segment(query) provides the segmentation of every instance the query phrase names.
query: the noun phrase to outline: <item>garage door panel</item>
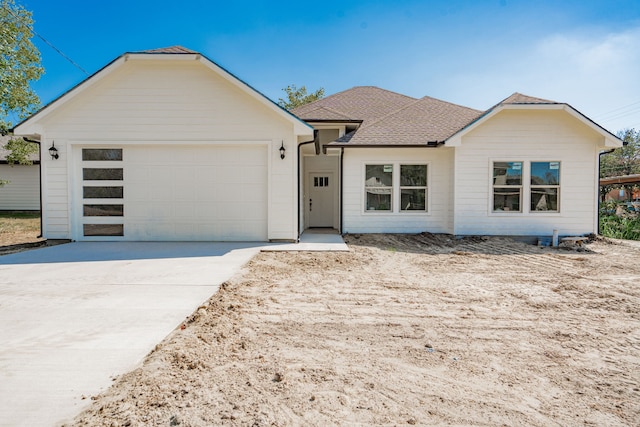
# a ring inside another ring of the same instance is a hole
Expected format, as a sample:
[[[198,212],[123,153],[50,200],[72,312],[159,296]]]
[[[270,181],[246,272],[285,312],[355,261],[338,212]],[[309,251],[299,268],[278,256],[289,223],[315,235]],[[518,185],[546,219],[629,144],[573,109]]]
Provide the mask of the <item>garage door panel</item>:
[[[202,147],[165,146],[161,147],[125,147],[125,218],[126,240],[212,240],[230,241],[267,239],[267,146],[247,145],[246,146]]]

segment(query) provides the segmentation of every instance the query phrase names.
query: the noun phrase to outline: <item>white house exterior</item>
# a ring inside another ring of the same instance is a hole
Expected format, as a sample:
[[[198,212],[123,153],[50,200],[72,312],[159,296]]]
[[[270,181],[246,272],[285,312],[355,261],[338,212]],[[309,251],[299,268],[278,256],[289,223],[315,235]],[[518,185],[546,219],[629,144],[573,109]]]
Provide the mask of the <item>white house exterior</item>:
[[[125,54],[15,128],[13,133],[41,141],[43,152],[55,145],[59,158],[42,158],[43,235],[48,239],[115,240],[295,241],[307,228],[329,228],[345,233],[433,233],[535,236],[550,235],[555,228],[563,235],[589,234],[597,231],[598,153],[608,147],[621,147],[621,141],[566,104],[515,94],[485,112],[426,97],[417,99],[374,87],[357,87],[300,107],[290,114],[202,55],[180,47]]]
[[[4,149],[5,144],[12,138],[8,136],[0,136],[0,180],[8,181],[4,186],[0,186],[0,211],[36,211],[40,210],[40,199],[39,156],[36,154],[30,157],[33,163],[32,165],[9,164],[7,161],[8,150]]]
[[[125,54],[14,129],[15,133],[41,141],[44,152],[55,144],[59,157],[42,159],[43,235],[50,239],[95,240],[159,240],[256,241],[297,239],[297,201],[295,196],[297,167],[296,144],[314,137],[312,128],[276,105],[249,86],[201,55],[178,47],[153,51]],[[285,156],[281,160],[280,147],[285,147]]]
[[[562,235],[584,235],[597,232],[598,168],[599,154],[602,150],[622,146],[620,140],[566,104],[515,94],[485,112],[470,109],[430,98],[414,99],[372,87],[357,87],[295,109],[294,113],[316,127],[327,129],[350,126],[352,130],[327,145],[327,151],[337,153],[339,160],[335,162],[333,173],[341,177],[340,230],[345,233],[414,233],[425,232],[473,235],[549,236],[556,230]]]

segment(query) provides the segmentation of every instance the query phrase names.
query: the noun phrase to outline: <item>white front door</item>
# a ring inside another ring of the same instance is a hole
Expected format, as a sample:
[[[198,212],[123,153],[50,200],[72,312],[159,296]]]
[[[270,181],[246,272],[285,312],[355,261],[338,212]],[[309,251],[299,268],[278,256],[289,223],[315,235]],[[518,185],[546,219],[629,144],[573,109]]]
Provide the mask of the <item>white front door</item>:
[[[324,172],[320,173],[309,173],[309,195],[307,208],[309,213],[309,227],[333,227],[334,223],[333,219],[334,209],[334,183],[333,173],[329,172]]]

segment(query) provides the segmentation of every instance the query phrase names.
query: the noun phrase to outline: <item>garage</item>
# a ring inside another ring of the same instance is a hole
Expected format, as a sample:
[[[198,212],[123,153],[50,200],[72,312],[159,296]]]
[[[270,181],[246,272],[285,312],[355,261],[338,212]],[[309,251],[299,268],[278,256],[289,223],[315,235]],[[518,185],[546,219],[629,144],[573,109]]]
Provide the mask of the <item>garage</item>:
[[[267,241],[268,152],[266,144],[239,142],[231,145],[219,144],[200,145],[184,143],[163,145],[147,144],[128,144],[121,147],[78,147],[76,151],[81,186],[78,190],[80,204],[75,211],[77,219],[76,240],[183,241]]]
[[[48,239],[96,241],[295,241],[299,238],[298,144],[314,139],[313,128],[200,53],[177,46],[126,53],[15,127],[14,133],[39,142],[45,155],[41,161],[42,235]]]

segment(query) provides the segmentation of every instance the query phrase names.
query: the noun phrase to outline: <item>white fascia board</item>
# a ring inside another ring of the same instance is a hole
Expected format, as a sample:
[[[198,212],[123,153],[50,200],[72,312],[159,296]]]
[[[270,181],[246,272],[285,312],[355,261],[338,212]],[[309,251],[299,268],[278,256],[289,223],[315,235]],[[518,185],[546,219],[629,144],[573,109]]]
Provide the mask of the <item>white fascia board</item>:
[[[34,136],[42,134],[42,128],[38,122],[55,110],[63,105],[111,73],[116,69],[126,62],[126,54],[115,60],[62,95],[21,123],[14,128],[14,134],[22,136]]]
[[[498,106],[449,138],[445,142],[445,146],[453,147],[461,145],[461,141],[463,136],[494,116],[500,112],[507,109],[512,110],[562,110],[568,113],[599,134],[603,137],[603,143],[605,147],[622,147],[622,141],[612,134],[567,104],[508,104]]]
[[[292,114],[282,109],[265,96],[241,80],[207,58],[199,56],[199,61],[229,82],[261,103],[285,119],[293,124],[293,130],[295,135],[305,138],[313,138],[313,128]]]
[[[581,113],[569,105],[565,104],[563,106],[565,111],[582,122],[593,130],[599,133],[603,138],[604,147],[618,148],[623,146],[623,141],[585,116]]]

